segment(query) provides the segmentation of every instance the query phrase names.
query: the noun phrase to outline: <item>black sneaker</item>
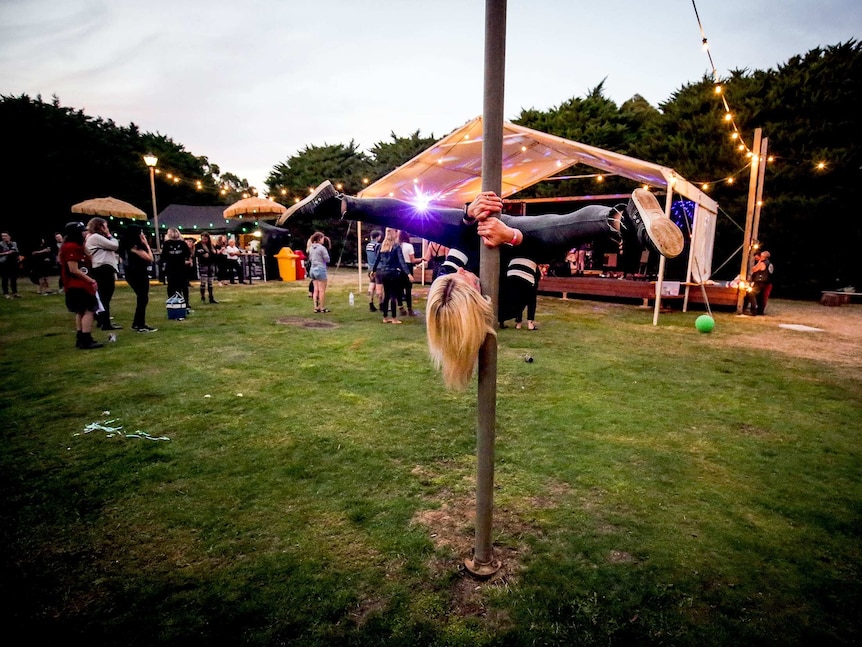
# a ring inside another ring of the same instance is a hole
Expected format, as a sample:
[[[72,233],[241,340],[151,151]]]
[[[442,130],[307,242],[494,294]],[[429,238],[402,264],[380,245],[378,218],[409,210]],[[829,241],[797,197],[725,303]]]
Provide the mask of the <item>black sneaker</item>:
[[[623,226],[627,231],[635,234],[639,244],[659,253],[667,258],[674,258],[682,252],[684,247],[684,239],[681,231],[665,214],[654,195],[648,191],[640,188],[634,190],[623,215]]]
[[[369,308],[370,312],[377,312],[377,308],[375,307],[373,303],[369,303]]]
[[[301,215],[340,216],[341,212],[340,195],[332,185],[330,181],[326,180],[322,183],[307,197],[291,206],[277,221],[275,225],[281,225],[289,218],[295,214]]]
[[[133,326],[134,330],[140,333],[150,333],[155,332],[159,329],[151,327],[147,325],[141,326]]]
[[[101,325],[101,329],[106,331],[115,330],[121,330],[123,327],[112,322],[106,325],[102,326]]]

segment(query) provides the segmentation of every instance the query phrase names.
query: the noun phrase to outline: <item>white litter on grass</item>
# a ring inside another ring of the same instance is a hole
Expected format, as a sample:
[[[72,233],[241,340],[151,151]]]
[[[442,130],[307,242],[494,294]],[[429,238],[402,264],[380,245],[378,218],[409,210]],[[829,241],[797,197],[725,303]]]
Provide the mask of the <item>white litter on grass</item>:
[[[170,441],[170,438],[165,436],[155,437],[137,429],[134,433],[125,435],[126,438],[138,438],[156,441]]]
[[[241,393],[237,393],[236,396],[239,397],[243,397],[243,394]]]
[[[164,436],[156,437],[152,436],[145,432],[137,429],[134,433],[122,434],[123,425],[117,426],[111,426],[111,424],[116,422],[120,419],[112,419],[102,422],[93,422],[86,425],[83,430],[86,435],[94,431],[105,431],[107,438],[112,438],[116,436],[123,436],[126,438],[137,438],[158,441],[169,441],[171,438]],[[76,433],[74,436],[81,435]]]
[[[779,324],[779,327],[796,331],[807,332],[822,332],[825,330],[818,328],[800,324]]]
[[[211,395],[210,394],[206,394],[202,397],[207,398],[211,398]]]

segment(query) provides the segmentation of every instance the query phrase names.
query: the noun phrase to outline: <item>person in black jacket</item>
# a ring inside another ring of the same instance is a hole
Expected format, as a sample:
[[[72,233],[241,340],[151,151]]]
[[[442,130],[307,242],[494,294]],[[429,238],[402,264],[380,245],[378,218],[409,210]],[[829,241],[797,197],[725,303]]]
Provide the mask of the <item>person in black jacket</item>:
[[[382,283],[384,295],[381,307],[384,323],[402,324],[397,317],[397,306],[398,296],[406,280],[412,281],[412,275],[403,256],[400,240],[400,230],[386,227],[384,238],[372,271],[377,279],[378,275]],[[392,316],[388,316],[390,305]]]
[[[182,238],[179,231],[175,228],[169,228],[166,235],[166,239],[162,247],[161,256],[167,288],[167,294],[169,298],[178,293],[182,295],[187,307],[189,302],[188,268],[191,264],[191,253],[187,243]]]

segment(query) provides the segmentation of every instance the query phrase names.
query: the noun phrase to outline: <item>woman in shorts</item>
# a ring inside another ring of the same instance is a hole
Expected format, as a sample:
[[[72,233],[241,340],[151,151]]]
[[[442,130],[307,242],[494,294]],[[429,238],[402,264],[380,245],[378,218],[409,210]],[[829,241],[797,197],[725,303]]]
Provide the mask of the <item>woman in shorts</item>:
[[[319,313],[328,313],[331,311],[325,308],[325,298],[328,279],[327,270],[327,265],[330,261],[330,257],[325,243],[329,241],[322,232],[315,232],[310,239],[311,244],[309,251],[310,277],[313,284],[313,294],[314,312]]]
[[[96,295],[97,281],[90,276],[91,260],[84,247],[84,237],[85,225],[79,221],[66,224],[64,242],[60,249],[59,255],[67,309],[76,315],[76,348],[87,350],[104,346],[93,339],[91,332],[98,304]]]

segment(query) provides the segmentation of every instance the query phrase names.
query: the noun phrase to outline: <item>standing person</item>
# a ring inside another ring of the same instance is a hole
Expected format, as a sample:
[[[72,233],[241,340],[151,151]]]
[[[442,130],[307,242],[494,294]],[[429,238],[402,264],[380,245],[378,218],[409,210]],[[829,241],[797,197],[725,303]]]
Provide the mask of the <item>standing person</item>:
[[[190,285],[192,281],[194,281],[198,279],[194,254],[196,242],[193,237],[185,237],[184,241],[188,247],[190,260],[186,267],[186,276],[187,284]]]
[[[53,253],[54,257],[55,267],[59,274],[58,283],[58,293],[62,294],[64,290],[60,259],[59,258],[59,252],[64,240],[63,233],[57,232],[54,235]]]
[[[209,303],[215,304],[219,302],[213,298],[213,283],[217,273],[217,269],[218,255],[215,247],[208,232],[203,232],[194,249],[194,255],[197,262],[200,276],[200,293],[201,301],[205,303],[205,289],[207,290],[209,298]]]
[[[227,237],[224,235],[219,235],[216,240],[215,245],[215,249],[217,254],[216,259],[216,263],[217,277],[220,285],[224,286],[227,279],[227,258],[224,251],[227,246]]]
[[[55,255],[49,242],[45,238],[41,238],[37,246],[30,254],[30,267],[32,279],[38,285],[37,294],[44,295],[49,295],[52,293],[48,281],[48,277],[51,273],[55,265]]]
[[[382,235],[381,230],[375,229],[370,233],[370,239],[365,248],[367,267],[368,265],[369,288],[368,286],[369,308],[372,313],[377,311],[374,302],[375,296],[377,296],[377,302],[382,308],[382,299],[383,291],[382,284],[375,279],[375,275],[372,269],[377,259],[381,243],[380,242]]]
[[[241,250],[237,246],[234,239],[232,238],[227,241],[227,245],[222,251],[225,257],[226,269],[230,284],[235,284],[238,278],[239,283],[244,283],[244,274],[240,259]]]
[[[402,288],[405,275],[408,280],[413,280],[404,258],[400,242],[400,230],[387,227],[377,260],[373,269],[375,276],[379,273],[381,278],[384,292],[384,297],[381,309],[384,323],[402,324],[397,318],[397,302],[398,294]],[[391,319],[388,314],[391,308]]]
[[[762,303],[761,314],[765,314],[765,310],[773,287],[774,273],[774,267],[771,261],[771,253],[764,250],[761,254],[762,260],[766,267],[768,274],[768,279],[763,288],[763,292],[761,297]]]
[[[449,248],[437,242],[429,241],[423,255],[423,260],[432,271],[432,283],[439,276],[444,262],[449,251]]]
[[[4,297],[8,299],[15,298],[21,298],[17,291],[17,284],[19,257],[20,253],[16,242],[13,241],[8,231],[3,231],[0,235],[0,277],[2,277],[2,286]]]
[[[146,309],[148,304],[149,286],[149,271],[154,259],[152,251],[145,235],[140,227],[136,225],[130,225],[126,230],[121,241],[120,249],[124,259],[125,267],[125,277],[127,282],[136,294],[136,307],[132,325],[132,329],[142,333],[157,332],[156,328],[151,327],[146,324]]]
[[[179,231],[175,228],[168,228],[166,238],[161,250],[161,260],[163,264],[167,287],[167,293],[169,298],[178,293],[182,295],[187,307],[189,303],[189,295],[188,268],[191,263],[191,255],[188,244],[182,238]]]
[[[327,264],[331,261],[327,248],[324,243],[328,241],[327,237],[321,232],[315,232],[310,239],[311,246],[309,250],[310,272],[310,276],[313,283],[313,294],[314,312],[321,313],[328,313],[331,311],[325,308],[325,298],[328,281]]]
[[[408,273],[402,277],[402,288],[404,296],[404,301],[406,305],[406,310],[402,306],[401,311],[401,315],[418,316],[417,312],[413,310],[412,294],[413,276],[413,269],[418,261],[415,256],[415,249],[410,240],[410,235],[406,232],[402,230],[399,236],[403,256],[408,269]]]
[[[751,289],[746,299],[750,308],[750,314],[753,316],[763,315],[765,310],[766,301],[771,287],[772,276],[774,268],[769,259],[771,255],[768,251],[763,250],[755,254],[755,264],[752,268],[750,277]]]
[[[110,306],[115,289],[116,279],[119,266],[119,241],[111,235],[107,222],[103,218],[95,217],[89,220],[87,224],[87,235],[85,247],[91,259],[92,265],[91,276],[97,281],[98,293],[103,309],[96,317],[97,326],[103,330],[117,330],[123,328],[111,321]]]
[[[65,293],[65,301],[68,311],[75,314],[76,328],[76,348],[87,350],[103,347],[101,343],[95,341],[92,336],[92,327],[98,302],[96,296],[97,282],[90,274],[91,262],[84,245],[85,225],[80,222],[69,222],[65,228],[66,235],[59,253],[60,265]]]

